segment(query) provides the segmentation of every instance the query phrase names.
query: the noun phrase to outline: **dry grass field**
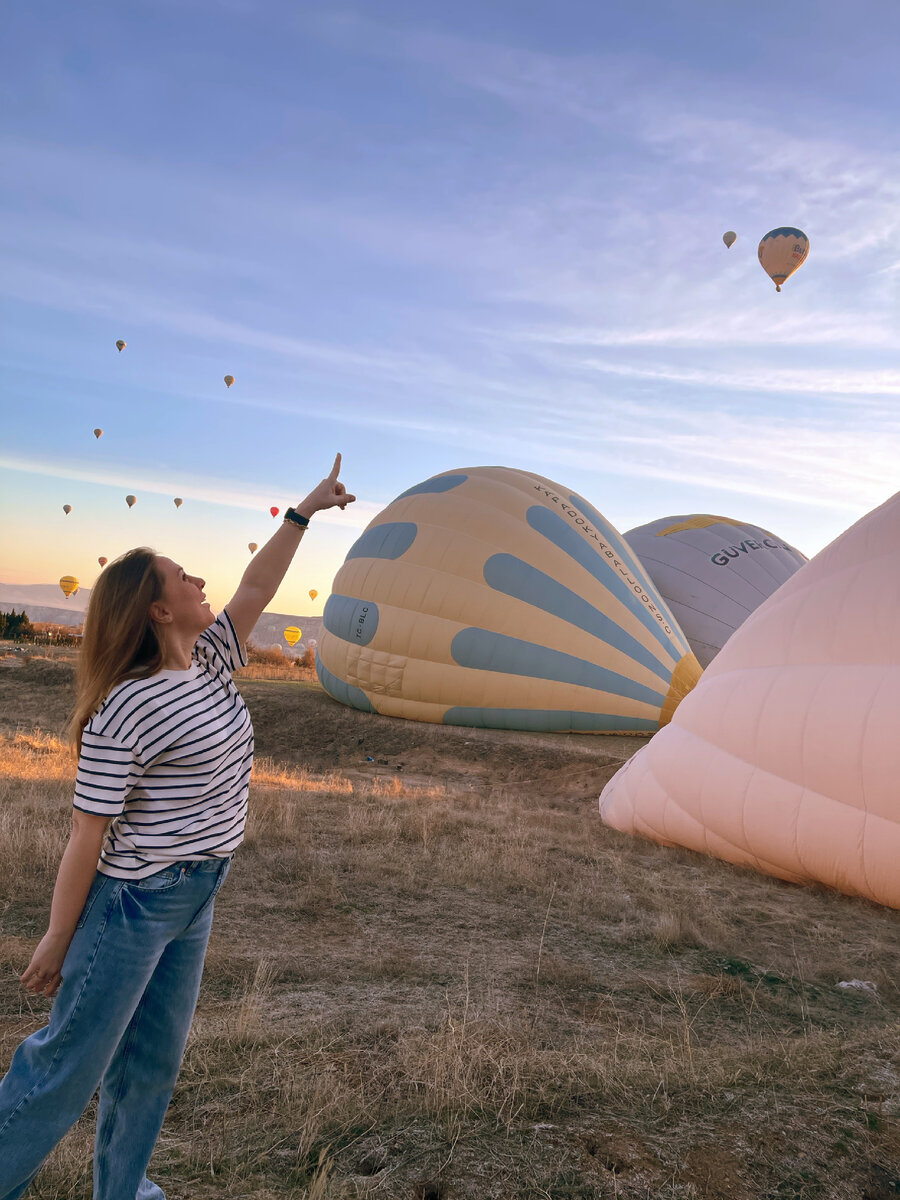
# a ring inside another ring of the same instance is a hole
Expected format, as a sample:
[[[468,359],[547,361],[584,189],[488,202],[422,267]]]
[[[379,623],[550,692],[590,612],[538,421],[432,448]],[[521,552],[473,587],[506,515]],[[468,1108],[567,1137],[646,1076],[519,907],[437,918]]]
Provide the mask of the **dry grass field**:
[[[796,888],[681,851],[664,850],[603,828],[596,811],[598,790],[641,741],[496,733],[426,726],[356,713],[332,702],[312,680],[242,682],[259,744],[248,832],[219,900],[199,1008],[179,1082],[150,1171],[171,1200],[370,1197],[388,1200],[588,1200],[885,1200],[900,1195],[900,920],[897,913],[820,890]],[[74,763],[58,737],[70,703],[71,667],[62,660],[0,666],[0,1071],[20,1039],[43,1024],[49,1004],[25,994],[17,980],[45,926],[55,871],[67,833]],[[48,1162],[32,1194],[45,1200],[90,1197],[90,1110]],[[870,982],[872,990],[836,986],[852,979]]]

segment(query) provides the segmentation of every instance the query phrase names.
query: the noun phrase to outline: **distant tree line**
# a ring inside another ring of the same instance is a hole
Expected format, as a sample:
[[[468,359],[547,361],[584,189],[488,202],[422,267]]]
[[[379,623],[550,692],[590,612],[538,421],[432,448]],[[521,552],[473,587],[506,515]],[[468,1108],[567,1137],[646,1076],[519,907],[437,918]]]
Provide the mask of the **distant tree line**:
[[[8,613],[0,612],[0,638],[18,641],[25,639],[32,639],[35,634],[34,628],[25,611],[17,614],[14,610]]]

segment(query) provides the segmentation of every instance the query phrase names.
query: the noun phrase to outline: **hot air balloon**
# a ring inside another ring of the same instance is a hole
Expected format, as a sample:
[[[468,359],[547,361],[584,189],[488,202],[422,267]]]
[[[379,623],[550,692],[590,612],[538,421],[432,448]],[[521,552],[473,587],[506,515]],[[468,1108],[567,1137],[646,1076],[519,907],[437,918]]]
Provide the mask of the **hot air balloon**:
[[[248,543],[248,548],[251,554],[255,553],[258,548],[258,543],[253,542]]]
[[[176,508],[180,508],[183,503],[183,499],[180,497],[176,497],[173,502]]]
[[[310,589],[308,594],[311,600],[315,600],[319,592],[315,589]]]
[[[133,506],[137,502],[137,497],[133,495],[127,495],[125,499],[127,504],[129,508]]]
[[[93,429],[93,433],[95,438],[99,439],[103,434],[103,429],[98,427]]]
[[[475,467],[446,472],[407,490],[376,517],[350,550],[326,602],[316,664],[320,680],[332,697],[365,711],[447,724],[541,731],[652,733],[669,720],[682,696],[691,689],[702,671],[667,607],[621,537],[589,503],[568,489],[525,471],[496,467]]]
[[[108,558],[104,556],[100,556],[97,560],[101,568],[105,566],[108,562]]]
[[[127,344],[124,340],[120,339],[115,342],[118,351],[120,352],[125,349]]]
[[[301,630],[295,626],[289,626],[282,632],[285,639],[290,646],[294,646],[300,639],[302,635]]]
[[[65,504],[62,506],[65,514],[68,515],[72,512],[72,506],[69,504]]]
[[[79,582],[77,578],[71,575],[67,575],[60,578],[59,585],[66,598],[77,592],[79,588]]]
[[[272,517],[274,518],[278,515],[279,511],[280,511],[278,507],[272,506],[269,511]]]
[[[706,667],[732,634],[761,603],[807,561],[806,556],[775,535],[753,524],[706,514],[665,517],[625,533],[625,537],[678,622],[700,664]]]
[[[792,227],[782,227],[769,231],[760,242],[758,249],[758,255],[761,266],[776,284],[776,291],[781,292],[781,285],[804,263],[809,251],[809,240],[803,232]]]
[[[230,374],[224,376],[224,381],[228,389],[233,385],[234,381],[234,377]]]
[[[793,882],[817,882],[900,909],[900,805],[897,782],[900,777],[900,741],[895,732],[900,699],[900,640],[897,636],[896,598],[900,590],[900,493],[856,523],[785,582],[732,636],[668,726],[612,778],[599,800],[603,820],[617,829],[705,852]]]
[[[726,247],[730,249],[737,239],[737,234],[733,231],[728,231],[723,234],[723,241]]]

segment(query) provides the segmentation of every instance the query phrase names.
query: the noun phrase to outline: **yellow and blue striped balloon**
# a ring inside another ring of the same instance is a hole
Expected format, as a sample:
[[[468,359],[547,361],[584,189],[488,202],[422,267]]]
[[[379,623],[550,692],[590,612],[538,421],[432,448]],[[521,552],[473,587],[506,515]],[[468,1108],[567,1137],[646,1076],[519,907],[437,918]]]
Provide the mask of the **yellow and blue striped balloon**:
[[[323,686],[336,700],[365,711],[445,724],[525,730],[650,734],[667,722],[702,671],[683,634],[633,553],[612,526],[579,495],[539,476],[504,467],[475,467],[445,472],[407,490],[380,513],[351,548],[324,609],[324,630],[317,648],[317,669]]]

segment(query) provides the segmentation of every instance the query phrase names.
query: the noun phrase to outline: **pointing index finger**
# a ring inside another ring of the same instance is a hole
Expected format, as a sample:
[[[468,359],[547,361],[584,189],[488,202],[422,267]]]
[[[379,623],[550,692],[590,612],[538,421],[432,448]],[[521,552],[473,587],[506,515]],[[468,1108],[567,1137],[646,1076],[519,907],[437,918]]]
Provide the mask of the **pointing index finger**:
[[[336,455],[333,467],[328,479],[333,483],[337,481],[339,475],[341,463],[341,454],[339,451]]]

